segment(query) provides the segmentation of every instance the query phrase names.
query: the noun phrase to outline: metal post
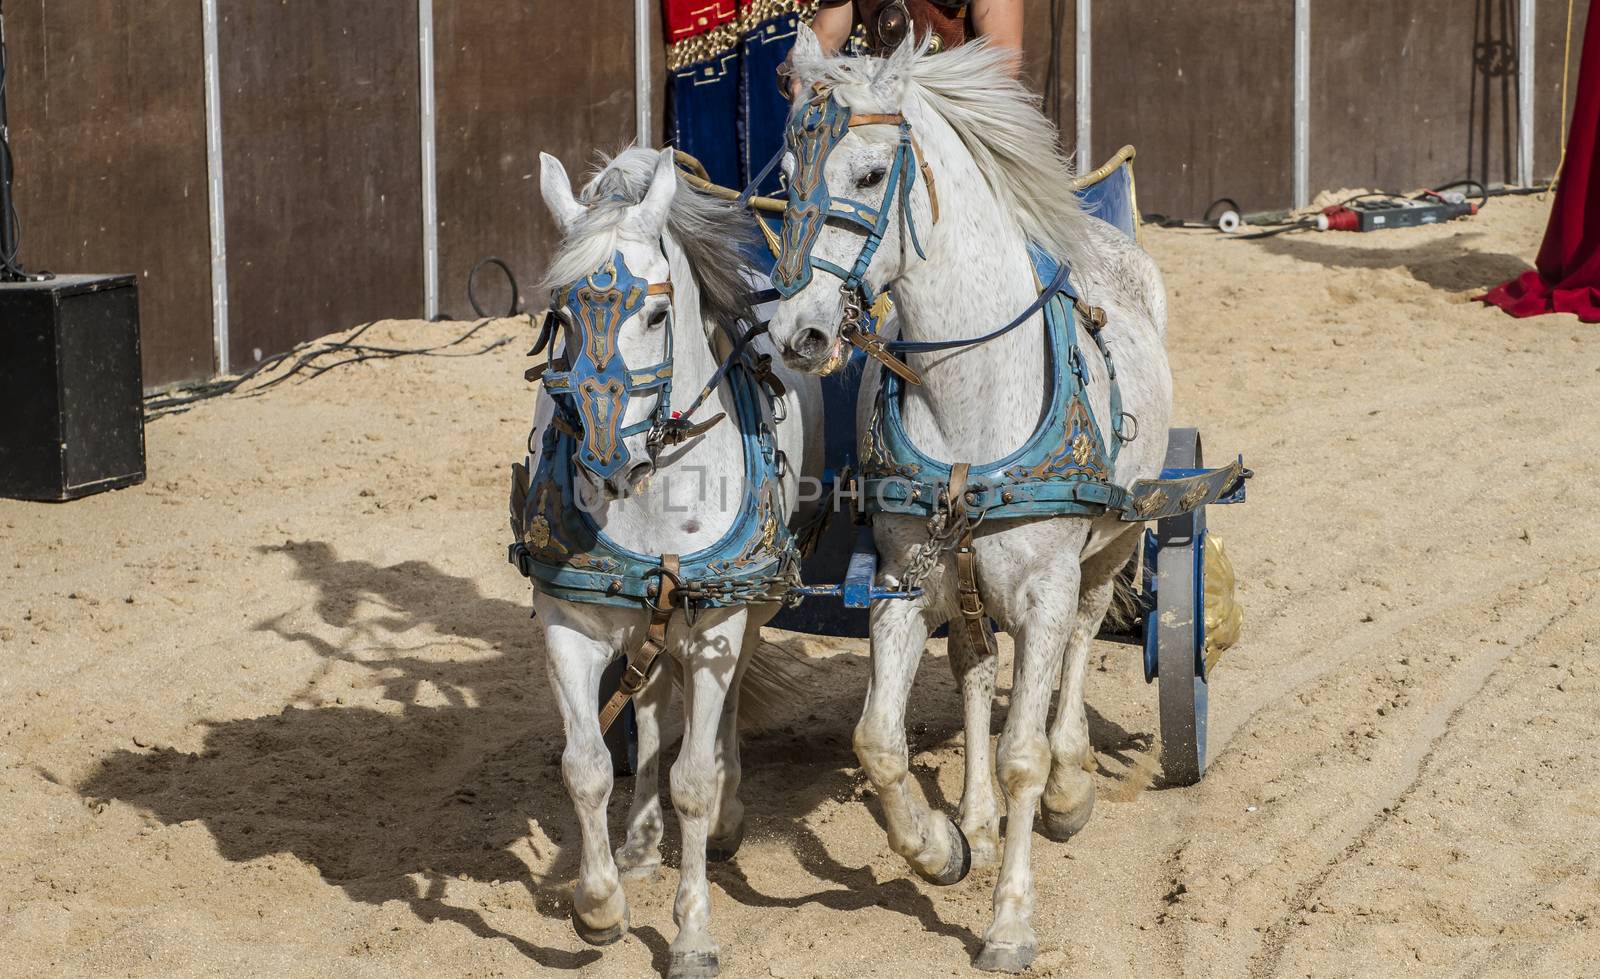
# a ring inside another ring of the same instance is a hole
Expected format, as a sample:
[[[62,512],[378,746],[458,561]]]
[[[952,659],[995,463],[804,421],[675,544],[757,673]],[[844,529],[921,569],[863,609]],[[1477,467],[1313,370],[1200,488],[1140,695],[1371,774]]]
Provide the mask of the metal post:
[[[642,147],[649,147],[653,144],[652,113],[652,99],[651,4],[652,0],[635,0],[635,24],[634,41],[636,113],[636,144]]]
[[[436,320],[440,314],[440,268],[438,240],[439,231],[437,170],[433,0],[418,0],[419,34],[419,53],[420,121],[425,319]]]
[[[13,265],[20,272],[17,253],[18,245],[12,220],[14,209],[12,190],[13,176],[11,162],[5,81],[8,68],[3,9],[0,9],[0,282],[11,278]]]
[[[1520,0],[1518,39],[1518,143],[1517,178],[1520,185],[1527,187],[1534,183],[1534,122],[1535,80],[1535,0]]]
[[[1310,0],[1295,0],[1294,14],[1293,99],[1293,169],[1292,188],[1294,207],[1303,208],[1310,204],[1309,172],[1310,110],[1309,101],[1310,79]]]
[[[214,360],[216,372],[224,375],[230,372],[227,264],[223,161],[217,0],[202,0],[203,26],[205,105],[207,149],[208,203],[210,221]]]
[[[1091,0],[1076,0],[1076,53],[1075,58],[1076,80],[1076,141],[1077,167],[1080,173],[1087,173],[1093,168],[1091,147],[1092,127],[1091,69],[1092,65],[1091,19]]]

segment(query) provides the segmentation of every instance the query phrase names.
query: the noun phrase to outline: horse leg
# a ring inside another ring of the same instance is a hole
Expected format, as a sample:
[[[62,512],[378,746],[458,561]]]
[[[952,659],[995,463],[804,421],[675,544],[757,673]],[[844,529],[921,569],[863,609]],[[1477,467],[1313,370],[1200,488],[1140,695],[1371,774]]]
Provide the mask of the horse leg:
[[[1031,868],[1032,826],[1052,762],[1045,728],[1051,696],[1056,683],[1063,646],[1072,627],[1081,571],[1074,562],[1038,584],[1015,635],[1015,663],[1010,707],[998,746],[998,779],[1007,804],[1007,825],[1001,868],[993,897],[994,917],[975,965],[984,971],[1021,972],[1032,963],[1038,943],[1032,924],[1034,889]]]
[[[662,716],[673,686],[673,674],[678,667],[671,657],[663,657],[645,685],[634,697],[638,764],[624,843],[615,852],[615,860],[623,876],[630,879],[648,879],[660,868],[661,858],[659,850],[664,824],[659,787],[659,770]]]
[[[1060,698],[1050,731],[1051,771],[1042,800],[1041,824],[1046,836],[1059,842],[1066,840],[1086,826],[1094,807],[1095,793],[1093,776],[1094,760],[1090,742],[1084,695],[1087,662],[1093,639],[1098,632],[1112,600],[1118,574],[1127,563],[1139,534],[1127,532],[1124,537],[1108,546],[1084,563],[1075,625],[1067,645],[1061,673]]]
[[[560,622],[557,614],[545,615],[548,680],[556,695],[568,737],[562,756],[563,778],[577,813],[581,835],[580,867],[573,902],[573,924],[580,938],[593,945],[606,945],[621,939],[628,929],[627,899],[610,849],[607,822],[607,806],[613,783],[612,761],[601,734],[597,708],[600,677],[613,649]]]
[[[949,662],[963,701],[965,773],[960,813],[960,827],[969,844],[974,866],[989,866],[998,861],[1000,814],[995,792],[990,734],[992,706],[998,659],[985,648],[976,646],[967,630],[956,625],[951,628],[947,645]]]
[[[670,775],[672,804],[678,815],[682,839],[679,885],[674,904],[674,919],[680,930],[670,946],[669,979],[703,979],[719,973],[719,950],[709,931],[710,900],[706,876],[707,842],[720,779],[717,769],[717,740],[726,697],[735,679],[748,612],[739,608],[718,621],[696,628],[686,644],[685,727],[681,749]]]
[[[939,885],[952,885],[965,877],[971,866],[971,853],[963,833],[948,818],[931,810],[909,773],[905,725],[906,702],[930,629],[920,601],[889,601],[874,606],[871,619],[871,679],[862,716],[854,732],[854,749],[882,804],[891,846],[924,879]]]
[[[707,860],[711,862],[726,862],[732,860],[741,846],[745,831],[744,806],[738,796],[742,775],[739,738],[739,703],[746,666],[759,650],[761,624],[753,619],[746,625],[734,678],[725,700],[718,729],[716,745],[718,780],[713,820],[707,841]]]

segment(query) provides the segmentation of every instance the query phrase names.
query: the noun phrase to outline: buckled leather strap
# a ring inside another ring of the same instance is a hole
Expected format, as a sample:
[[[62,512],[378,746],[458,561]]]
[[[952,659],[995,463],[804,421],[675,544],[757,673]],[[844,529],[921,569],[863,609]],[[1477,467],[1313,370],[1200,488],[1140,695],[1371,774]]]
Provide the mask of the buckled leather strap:
[[[897,113],[853,113],[849,121],[850,128],[872,125],[898,125],[904,122],[904,115]]]
[[[606,733],[624,708],[647,682],[653,665],[665,648],[667,628],[674,609],[680,563],[678,554],[666,554],[661,559],[662,573],[658,579],[659,589],[653,601],[648,603],[651,609],[651,620],[640,649],[630,658],[618,689],[601,709],[599,719],[602,734]]]
[[[976,582],[976,557],[971,523],[966,514],[964,496],[970,469],[969,463],[957,463],[952,466],[950,480],[945,493],[945,502],[949,519],[961,521],[961,534],[954,549],[957,575],[958,602],[964,628],[974,648],[991,656],[997,654],[997,645],[988,625],[986,612]]]

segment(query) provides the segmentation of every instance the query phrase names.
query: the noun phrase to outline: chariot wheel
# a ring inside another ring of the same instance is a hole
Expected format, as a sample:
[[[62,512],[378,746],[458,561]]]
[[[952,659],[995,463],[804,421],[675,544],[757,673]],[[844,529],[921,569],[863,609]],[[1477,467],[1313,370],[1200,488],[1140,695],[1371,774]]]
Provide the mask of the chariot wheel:
[[[1146,532],[1145,584],[1154,601],[1145,618],[1145,656],[1147,677],[1158,679],[1162,766],[1168,782],[1175,785],[1193,785],[1202,778],[1207,759],[1206,739],[1208,686],[1205,670],[1204,560],[1206,527],[1204,506],[1191,513],[1158,521],[1155,528]],[[1165,469],[1194,469],[1203,466],[1200,435],[1195,428],[1170,430]]]
[[[634,704],[630,701],[623,709],[604,736],[605,743],[611,756],[614,776],[625,777],[635,775],[637,768],[637,726]],[[597,709],[603,708],[620,686],[628,661],[626,656],[619,656],[608,665],[601,677]]]

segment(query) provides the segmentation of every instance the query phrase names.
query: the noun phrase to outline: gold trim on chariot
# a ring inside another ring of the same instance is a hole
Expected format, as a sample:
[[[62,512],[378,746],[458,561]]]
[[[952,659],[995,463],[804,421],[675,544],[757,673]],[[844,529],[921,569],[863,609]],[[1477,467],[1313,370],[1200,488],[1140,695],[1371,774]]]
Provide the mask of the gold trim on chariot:
[[[1098,168],[1088,173],[1074,178],[1073,189],[1079,191],[1089,188],[1107,178],[1126,163],[1130,163],[1135,159],[1137,151],[1135,146],[1129,144],[1124,146]]]

